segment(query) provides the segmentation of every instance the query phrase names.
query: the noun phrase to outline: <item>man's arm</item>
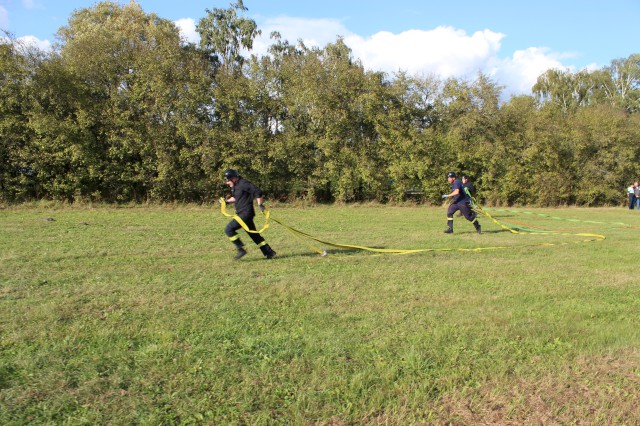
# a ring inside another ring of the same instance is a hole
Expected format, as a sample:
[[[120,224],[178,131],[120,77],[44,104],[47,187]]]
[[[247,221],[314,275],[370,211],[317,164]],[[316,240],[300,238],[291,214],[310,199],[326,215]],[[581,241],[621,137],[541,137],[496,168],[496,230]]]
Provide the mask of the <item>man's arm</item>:
[[[264,199],[261,195],[260,197],[256,197],[256,200],[258,204],[260,211],[264,213],[265,209],[264,203]]]
[[[449,194],[446,195],[449,197],[453,197],[457,196],[460,192],[460,191],[457,187],[454,191]]]

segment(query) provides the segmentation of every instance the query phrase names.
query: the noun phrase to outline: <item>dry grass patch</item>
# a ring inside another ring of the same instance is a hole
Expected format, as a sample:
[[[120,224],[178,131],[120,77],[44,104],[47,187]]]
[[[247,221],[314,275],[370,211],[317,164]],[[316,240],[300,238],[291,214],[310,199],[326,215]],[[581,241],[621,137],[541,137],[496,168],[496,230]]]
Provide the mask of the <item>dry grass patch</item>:
[[[516,375],[488,381],[476,389],[450,393],[441,400],[438,422],[469,425],[489,424],[493,425],[552,424],[621,424],[631,425],[640,423],[640,351],[629,350],[611,355],[585,358],[581,356],[573,363],[555,372],[547,372],[536,377]]]

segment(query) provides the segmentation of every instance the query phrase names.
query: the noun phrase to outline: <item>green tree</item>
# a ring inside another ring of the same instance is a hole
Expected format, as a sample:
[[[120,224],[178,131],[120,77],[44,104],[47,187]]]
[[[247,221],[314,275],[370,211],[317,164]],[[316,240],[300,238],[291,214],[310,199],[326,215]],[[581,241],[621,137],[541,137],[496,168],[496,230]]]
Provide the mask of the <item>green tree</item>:
[[[262,113],[262,135],[269,135],[268,158],[276,167],[296,175],[293,187],[311,199],[349,201],[375,196],[380,193],[380,179],[374,157],[377,150],[370,147],[375,141],[376,135],[369,108],[373,106],[372,99],[376,92],[376,75],[366,76],[362,65],[352,60],[351,52],[341,39],[321,49],[309,49],[301,43],[295,48],[278,39],[276,34],[276,43],[272,50],[273,59],[263,59],[259,66],[261,75],[264,80],[258,92],[265,101],[259,102]]]
[[[534,93],[542,103],[550,103],[556,105],[564,112],[574,111],[581,104],[582,98],[578,86],[578,78],[568,70],[549,69],[538,78],[532,89]]]
[[[294,198],[309,197],[307,178],[314,168],[314,141],[308,133],[308,121],[304,119],[297,108],[304,105],[289,98],[290,94],[296,91],[297,85],[296,80],[305,56],[302,51],[281,40],[279,34],[274,33],[270,36],[276,41],[270,50],[271,54],[260,58],[252,57],[247,72],[247,77],[252,83],[252,92],[255,99],[254,106],[255,135],[252,155],[256,170],[256,180],[273,195],[283,198]]]
[[[54,115],[47,99],[42,99],[38,110],[43,146],[72,132],[79,136],[69,141],[61,141],[67,148],[79,153],[84,171],[75,173],[83,174],[93,183],[87,186],[77,180],[72,195],[116,201],[141,200],[147,198],[163,200],[200,198],[205,174],[198,156],[198,143],[205,133],[209,117],[202,104],[206,102],[210,83],[208,68],[201,55],[189,46],[182,45],[178,30],[172,22],[144,12],[135,1],[123,7],[110,2],[101,2],[90,8],[75,11],[67,25],[59,30],[60,75],[66,75],[68,96],[75,95],[70,109],[62,112],[70,129],[60,129],[45,121]],[[50,84],[59,77],[52,73]]]
[[[604,81],[603,88],[607,98],[609,99],[612,105],[623,108],[628,112],[640,112],[640,54],[634,54],[625,59],[617,59],[612,61],[609,67],[605,68],[610,78]]]
[[[533,135],[533,125],[539,112],[533,97],[522,95],[513,97],[500,108],[496,119],[497,139],[490,157],[484,165],[482,172],[482,182],[478,186],[479,194],[491,205],[501,205],[528,204],[534,199],[533,180],[535,173],[531,173],[531,165],[526,161],[525,154],[535,139]]]
[[[253,20],[238,16],[238,10],[243,12],[248,10],[244,5],[242,0],[238,0],[227,9],[213,8],[212,10],[206,9],[207,16],[201,19],[196,28],[200,36],[200,48],[209,55],[216,69],[221,66],[229,73],[233,71],[240,72],[246,60],[243,54],[243,50],[251,51],[253,45],[253,41],[261,32]]]
[[[4,38],[0,40],[0,200],[13,201],[18,201],[35,196],[35,180],[26,155],[32,135],[26,113],[29,109],[28,84],[34,71],[39,65],[43,58],[41,53],[24,45],[13,39],[11,35],[6,33]]]
[[[83,86],[65,67],[59,57],[52,56],[38,68],[29,87],[31,100],[27,114],[33,135],[28,146],[27,156],[29,166],[36,183],[36,197],[57,199],[71,202],[77,197],[81,197],[93,191],[99,191],[101,181],[95,176],[102,163],[102,151],[91,131],[92,117],[85,111],[92,108],[90,97],[86,96]]]
[[[499,101],[502,88],[485,75],[479,74],[475,81],[469,82],[452,78],[445,81],[436,103],[439,120],[436,127],[435,133],[445,146],[446,153],[441,160],[439,173],[441,178],[447,170],[455,170],[468,173],[473,176],[481,196],[483,185],[483,174],[491,160],[498,140],[498,123]],[[446,182],[440,178],[439,188],[446,189]]]
[[[617,205],[624,197],[623,189],[633,180],[637,180],[640,169],[640,147],[637,142],[640,138],[640,128],[637,115],[628,115],[624,109],[613,107],[609,105],[603,105],[592,108],[581,109],[569,122],[576,149],[574,170],[575,170],[574,184],[575,204],[591,206],[608,205]]]
[[[442,178],[441,172],[443,160],[446,156],[446,151],[435,130],[440,119],[435,106],[439,93],[441,81],[433,76],[412,77],[401,71],[388,86],[388,102],[378,110],[377,130],[383,142],[381,146],[383,156],[386,161],[392,183],[389,196],[393,199],[400,200],[407,198],[407,193],[422,193],[424,199],[432,201],[439,200],[441,192],[439,189]]]
[[[531,134],[527,147],[523,153],[524,164],[527,168],[527,173],[531,178],[531,198],[525,203],[546,206],[569,205],[575,203],[574,180],[576,173],[575,166],[575,142],[572,136],[572,131],[569,118],[561,109],[552,105],[536,114],[532,123]]]
[[[321,66],[320,73],[307,74],[306,88],[312,91],[313,97],[308,105],[311,122],[314,126],[314,132],[317,137],[318,155],[314,177],[320,186],[328,185],[331,195],[338,201],[345,202],[367,199],[381,182],[372,178],[376,175],[373,145],[378,142],[373,123],[366,109],[366,101],[371,85],[360,62],[353,60],[350,50],[340,37],[336,42],[328,45],[316,54]]]

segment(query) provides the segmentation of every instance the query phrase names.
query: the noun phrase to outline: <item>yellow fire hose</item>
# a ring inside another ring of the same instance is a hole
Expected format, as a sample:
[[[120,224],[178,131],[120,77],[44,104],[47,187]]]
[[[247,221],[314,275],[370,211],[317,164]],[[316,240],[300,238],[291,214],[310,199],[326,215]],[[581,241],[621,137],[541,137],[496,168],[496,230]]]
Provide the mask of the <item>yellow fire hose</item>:
[[[512,246],[495,246],[471,248],[434,248],[412,249],[386,249],[347,244],[340,244],[326,241],[307,233],[294,228],[272,217],[268,209],[264,210],[265,220],[263,227],[259,230],[250,230],[244,221],[238,216],[227,213],[226,208],[226,201],[220,197],[221,212],[224,216],[232,218],[247,232],[252,233],[263,233],[269,226],[269,220],[272,220],[283,227],[294,236],[303,242],[313,250],[323,256],[327,255],[326,251],[319,248],[308,242],[307,240],[311,240],[328,246],[345,249],[370,251],[371,252],[397,254],[406,254],[424,252],[453,251],[478,252],[488,250],[494,250],[512,248]],[[493,217],[474,203],[473,208],[474,211],[489,218],[495,223],[504,229],[516,234],[549,235],[561,235],[585,237],[586,239],[573,242],[578,243],[603,240],[606,239],[604,235],[589,233],[578,233],[560,232],[545,230],[533,230],[520,227],[509,226],[498,220]],[[570,242],[562,242],[558,243],[549,243],[529,244],[524,246],[544,246],[563,245],[570,244]]]

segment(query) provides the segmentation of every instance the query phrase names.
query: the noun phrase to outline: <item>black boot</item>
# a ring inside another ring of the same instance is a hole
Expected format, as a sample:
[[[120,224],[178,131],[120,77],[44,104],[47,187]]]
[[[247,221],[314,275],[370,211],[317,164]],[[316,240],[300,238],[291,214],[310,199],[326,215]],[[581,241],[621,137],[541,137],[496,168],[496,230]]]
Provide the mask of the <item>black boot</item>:
[[[260,248],[266,259],[273,259],[276,255],[276,253],[268,244],[261,247]]]
[[[238,260],[247,254],[247,252],[240,238],[236,238],[235,240],[232,240],[232,242],[238,251],[234,257],[234,260]]]
[[[481,234],[481,225],[477,222],[475,222],[474,225],[476,230],[478,234]]]
[[[243,247],[239,247],[241,248],[238,248],[237,253],[234,257],[234,260],[238,260],[240,259],[247,254],[247,252]]]
[[[449,227],[451,228],[449,228],[443,232],[446,234],[452,234],[453,232],[453,228]]]

